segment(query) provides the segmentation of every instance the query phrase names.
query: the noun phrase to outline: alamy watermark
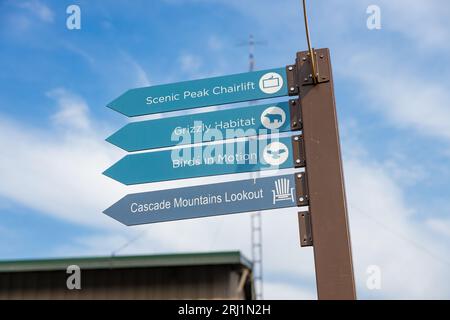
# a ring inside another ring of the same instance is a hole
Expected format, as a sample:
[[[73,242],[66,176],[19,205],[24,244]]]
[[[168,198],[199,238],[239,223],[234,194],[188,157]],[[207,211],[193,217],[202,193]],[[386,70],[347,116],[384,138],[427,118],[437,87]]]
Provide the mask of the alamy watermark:
[[[379,266],[375,265],[371,265],[367,267],[366,272],[367,276],[366,283],[366,287],[370,290],[381,290],[381,286],[382,276],[381,269]]]
[[[242,165],[260,165],[277,169],[289,159],[291,148],[278,139],[279,130],[288,120],[288,116],[284,110],[275,104],[267,106],[259,115],[246,116],[245,112],[233,118],[210,121],[206,123],[202,121],[194,121],[183,127],[175,127],[172,132],[171,139],[178,146],[184,145],[210,143],[206,145],[197,145],[192,147],[173,149],[171,155],[173,169],[206,165]],[[275,94],[283,88],[283,77],[279,74],[272,71],[261,76],[259,81],[245,83],[246,87],[256,89],[257,87],[266,94]],[[153,104],[181,98],[181,93],[169,96],[147,98]],[[228,88],[223,86],[217,86],[212,89],[212,94],[227,93]],[[209,90],[205,89],[194,94],[197,95],[209,95]],[[185,90],[184,98],[192,98],[193,93]],[[224,143],[214,143],[220,141]]]
[[[69,5],[66,9],[66,14],[68,14],[68,16],[66,20],[66,25],[67,29],[72,30],[80,30],[81,28],[81,8],[77,5],[71,4],[73,5]]]
[[[66,272],[69,275],[67,279],[66,284],[68,290],[81,290],[81,270],[79,266],[75,265],[71,265],[67,267]]]
[[[204,142],[208,142],[208,144],[197,145],[193,147],[184,147],[177,149],[173,149],[171,153],[172,165],[174,169],[186,167],[192,167],[204,165],[229,165],[242,164],[255,165],[260,164],[276,168],[288,161],[290,148],[282,142],[280,142],[278,136],[278,130],[256,129],[227,129],[224,131],[213,128],[206,128],[204,123],[200,121],[194,121],[194,127],[199,129],[194,133],[176,127],[172,134],[172,141],[178,142],[178,145],[199,144]],[[276,135],[269,138],[268,134]]]
[[[366,22],[367,28],[370,30],[380,30],[382,26],[381,25],[381,8],[377,5],[369,5],[367,8],[366,13],[369,15]]]

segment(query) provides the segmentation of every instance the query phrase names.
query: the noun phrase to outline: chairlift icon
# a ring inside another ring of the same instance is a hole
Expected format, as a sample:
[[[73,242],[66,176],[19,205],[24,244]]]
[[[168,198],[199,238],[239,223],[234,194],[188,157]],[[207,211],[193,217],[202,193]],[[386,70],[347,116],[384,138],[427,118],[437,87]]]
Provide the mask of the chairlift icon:
[[[271,77],[264,79],[263,80],[263,88],[266,89],[272,88],[276,88],[280,86],[280,78],[273,75]]]
[[[275,72],[268,72],[261,77],[259,81],[259,87],[262,92],[266,94],[272,94],[276,93],[282,89],[283,87],[283,78],[279,73]]]
[[[294,188],[290,188],[290,180],[285,178],[282,178],[275,181],[275,190],[272,190],[273,198],[273,202],[274,206],[277,202],[287,201],[291,201],[294,202]]]

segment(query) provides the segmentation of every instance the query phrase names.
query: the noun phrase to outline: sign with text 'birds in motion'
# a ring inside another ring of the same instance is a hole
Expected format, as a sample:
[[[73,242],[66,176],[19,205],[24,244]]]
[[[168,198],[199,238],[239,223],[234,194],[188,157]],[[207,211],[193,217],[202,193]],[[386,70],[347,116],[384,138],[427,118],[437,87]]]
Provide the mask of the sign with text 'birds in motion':
[[[307,204],[303,189],[305,176],[303,172],[293,175],[276,176],[206,185],[133,194],[127,195],[109,208],[103,212],[109,216],[128,226],[135,225],[169,221],[204,217],[255,211],[301,206]]]
[[[278,68],[261,71],[251,72],[182,82],[134,89],[129,90],[110,103],[108,107],[130,117],[195,108],[241,102],[262,99],[280,97],[288,95],[287,77],[285,68]]]
[[[269,141],[262,139],[254,139],[243,141],[236,141],[198,146],[194,146],[170,150],[131,154],[126,156],[104,172],[105,175],[122,183],[128,185],[148,183],[190,178],[237,173],[282,169],[298,167],[304,165],[304,160],[301,136],[279,138]]]

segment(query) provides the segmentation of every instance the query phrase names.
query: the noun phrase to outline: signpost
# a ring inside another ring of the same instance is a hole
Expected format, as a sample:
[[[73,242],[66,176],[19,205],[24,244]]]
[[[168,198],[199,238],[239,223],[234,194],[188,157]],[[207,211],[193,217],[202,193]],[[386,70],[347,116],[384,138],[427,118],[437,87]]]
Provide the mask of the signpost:
[[[308,211],[299,212],[299,224],[301,236],[301,246],[313,246],[319,299],[356,299],[342,166],[330,56],[328,49],[313,50],[308,40],[310,51],[297,53],[296,64],[281,68],[130,90],[109,104],[109,107],[130,117],[208,106],[287,96],[299,96],[299,99],[280,103],[217,111],[192,115],[130,123],[106,140],[130,152],[184,145],[180,148],[127,155],[103,173],[108,176],[127,185],[256,171],[305,167],[305,172],[287,176],[278,176],[127,195],[104,213],[127,225],[132,225],[298,206],[309,206]],[[240,141],[228,140],[238,137],[246,137],[303,129],[302,135],[267,140],[255,139]],[[197,146],[191,144],[213,141],[213,143]]]
[[[172,150],[167,150],[144,153],[131,154],[126,156],[104,172],[104,174],[126,185],[138,184],[217,175],[279,169],[292,168],[304,166],[303,148],[301,136],[295,136],[276,139],[269,142],[265,140],[252,140],[214,144],[204,146],[190,147]]]
[[[294,99],[290,101],[261,105],[256,105],[189,115],[135,122],[131,122],[108,138],[107,141],[129,152],[204,142],[214,141],[264,134],[301,130],[301,120],[298,105]]]
[[[130,117],[202,107],[270,98],[288,96],[287,77],[285,68],[278,68],[269,70],[250,72],[211,78],[188,81],[170,84],[160,85],[129,90],[109,104],[108,107]]]
[[[309,52],[297,52],[296,66],[303,121],[303,127],[306,161],[306,170],[308,181],[310,219],[312,231],[317,287],[319,299],[356,299],[347,211],[337,120],[332,73],[330,53],[328,49],[317,49],[313,54],[316,58],[316,67],[319,72],[317,85],[300,79],[308,79],[312,73],[311,56]]]
[[[105,211],[105,214],[128,226],[135,225],[195,218],[264,210],[301,206],[307,205],[305,185],[305,173],[288,175],[276,176],[245,180],[174,189],[133,194],[127,195]]]

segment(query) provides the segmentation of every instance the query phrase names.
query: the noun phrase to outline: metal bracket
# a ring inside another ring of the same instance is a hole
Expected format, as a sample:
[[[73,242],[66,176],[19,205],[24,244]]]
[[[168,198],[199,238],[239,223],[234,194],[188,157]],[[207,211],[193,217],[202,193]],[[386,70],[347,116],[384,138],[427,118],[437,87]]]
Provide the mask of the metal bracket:
[[[287,81],[288,87],[288,95],[290,96],[294,96],[299,95],[299,89],[297,71],[297,66],[295,65],[290,65],[286,66]]]
[[[313,246],[312,228],[311,223],[311,216],[309,211],[306,211],[302,212],[298,212],[299,226],[300,239],[300,243],[301,247],[308,247]]]
[[[301,135],[297,135],[292,137],[292,145],[293,151],[294,167],[297,168],[301,168],[306,166],[306,160],[305,156],[304,143],[303,136]]]
[[[311,58],[309,51],[297,52],[295,65],[290,65],[286,66],[287,79],[288,85],[288,96],[295,96],[300,94],[300,88],[303,86],[307,86],[314,85],[330,81],[330,70],[328,60],[328,56],[326,53],[326,49],[318,49],[314,51],[316,59],[317,83],[314,83],[314,79]]]
[[[313,72],[311,57],[309,51],[304,51],[302,52],[297,52],[296,63],[297,74],[298,84],[302,86],[310,85],[314,85]],[[317,83],[322,83],[330,81],[330,72],[328,60],[328,56],[326,53],[326,49],[318,49],[314,51],[316,64],[317,76]]]
[[[289,101],[290,110],[291,122],[291,131],[293,131],[302,130],[303,126],[301,110],[301,106],[300,99],[292,99],[290,100]]]
[[[309,199],[307,182],[306,173],[304,172],[295,173],[296,198],[297,196],[297,206],[301,207],[302,206],[308,206],[309,204]]]

